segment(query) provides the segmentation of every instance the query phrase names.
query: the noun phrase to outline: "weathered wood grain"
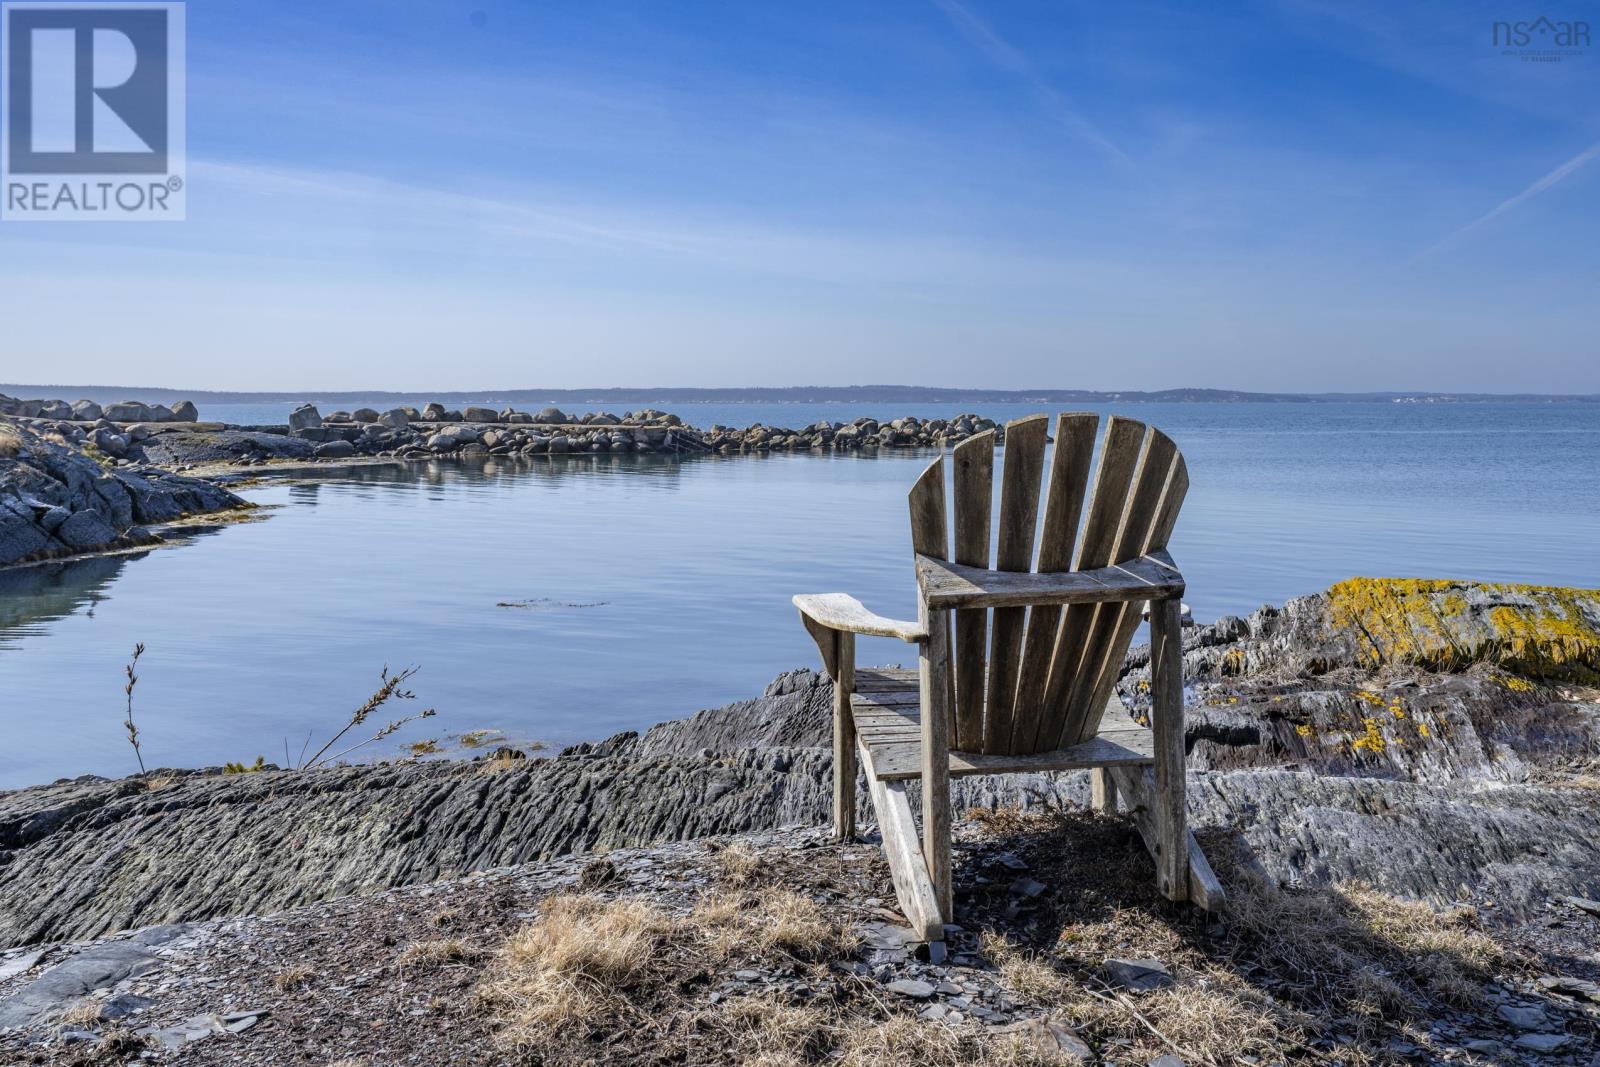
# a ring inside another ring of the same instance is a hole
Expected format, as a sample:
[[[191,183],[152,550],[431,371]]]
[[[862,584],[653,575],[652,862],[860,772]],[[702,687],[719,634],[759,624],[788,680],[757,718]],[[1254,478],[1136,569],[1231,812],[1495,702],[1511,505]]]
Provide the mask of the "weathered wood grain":
[[[939,941],[943,939],[944,914],[927,869],[903,781],[890,783],[868,774],[868,782],[886,857],[898,900],[914,932],[924,941]]]
[[[1180,603],[1175,598],[1151,604],[1152,658],[1152,698],[1151,727],[1155,742],[1154,797],[1155,832],[1162,851],[1157,860],[1159,889],[1170,900],[1188,899],[1186,840],[1185,766],[1186,748],[1184,725]]]
[[[1159,860],[1160,849],[1151,800],[1155,795],[1154,772],[1152,766],[1132,767],[1107,767],[1121,800],[1123,811],[1132,819],[1153,859]],[[1216,877],[1193,835],[1191,831],[1184,835],[1184,853],[1187,858],[1188,901],[1214,913],[1226,909],[1226,892]]]
[[[989,430],[957,445],[952,454],[954,469],[954,562],[987,569],[989,565],[995,433]],[[988,612],[982,609],[960,611],[954,615],[954,676],[955,716],[954,747],[962,749],[977,748],[982,744],[988,636]]]
[[[952,915],[950,766],[949,762],[950,692],[947,682],[950,676],[949,611],[929,610],[924,600],[919,614],[930,637],[919,645],[921,706],[923,850],[941,916]]]
[[[892,637],[911,643],[921,640],[923,634],[918,624],[910,621],[891,619],[871,612],[854,597],[841,593],[797,594],[792,601],[807,621],[808,629],[813,622],[829,629],[870,636]]]
[[[1043,414],[1007,422],[995,562],[996,571],[1028,573],[1031,569],[1048,420]],[[1026,607],[998,607],[992,613],[982,752],[1002,753],[1011,751],[1015,715],[1016,687],[1020,668]]]
[[[1035,569],[1040,573],[1064,572],[1071,569],[1099,420],[1094,413],[1061,414],[1057,421],[1054,452]],[[1013,728],[1013,748],[1017,751],[1040,751],[1061,734],[1058,710],[1045,704],[1045,693],[1062,614],[1060,605],[1038,604],[1030,607],[1015,702],[1020,714],[1028,714],[1033,725],[1032,732]]]
[[[1143,605],[1120,603],[1104,605],[1098,610],[1085,639],[1076,677],[1067,691],[1068,720],[1060,738],[1065,744],[1094,734],[1098,713],[1121,671],[1124,657],[1139,620]],[[1173,441],[1158,430],[1151,429],[1147,435],[1139,469],[1136,473],[1112,551],[1112,563],[1141,556],[1150,541],[1176,456]]]
[[[944,472],[944,459],[942,455],[927,467],[914,485],[909,495],[909,500],[913,553],[935,559],[949,560],[947,511]],[[942,681],[951,694],[947,704],[953,714],[954,702],[953,698],[954,674],[947,672]],[[949,626],[946,612],[944,625]],[[923,618],[919,610],[919,622]],[[949,635],[944,637],[948,644]]]
[[[1074,565],[1075,572],[1096,571],[1110,564],[1131,481],[1142,450],[1146,428],[1143,423],[1115,416],[1108,423]],[[1077,677],[1085,644],[1098,608],[1093,603],[1069,606],[1063,616],[1046,687],[1045,704],[1065,725],[1073,710],[1067,703],[1071,685]],[[1067,736],[1066,730],[1051,742],[1058,746]]]
[[[834,720],[833,739],[833,827],[835,840],[852,841],[855,834],[857,764],[857,746],[856,729],[851,703],[855,657],[855,635],[849,632],[835,631],[835,662],[833,709]]]
[[[997,607],[1045,604],[1064,605],[1091,605],[1108,602],[1138,601],[1183,594],[1184,579],[1166,552],[1156,552],[1121,564],[1092,570],[1041,574],[978,570],[936,560],[918,559],[917,574],[926,602],[938,608]]]
[[[981,774],[1021,773],[1111,765],[1149,763],[1155,758],[1151,732],[1133,721],[1119,700],[1112,699],[1105,710],[1103,731],[1089,742],[1050,752],[1012,755],[993,755],[955,751],[949,754],[949,774],[953,777]],[[858,726],[871,771],[886,780],[895,781],[922,776],[924,763],[919,708],[899,705],[890,717],[880,718],[869,727],[858,715]]]

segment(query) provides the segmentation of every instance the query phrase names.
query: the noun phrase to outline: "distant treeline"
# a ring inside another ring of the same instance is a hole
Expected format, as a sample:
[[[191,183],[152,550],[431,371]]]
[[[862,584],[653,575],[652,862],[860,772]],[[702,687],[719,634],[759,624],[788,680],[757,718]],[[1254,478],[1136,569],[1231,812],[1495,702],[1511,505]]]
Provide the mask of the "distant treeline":
[[[139,386],[70,385],[29,385],[0,383],[0,392],[25,399],[89,399],[101,403],[130,399],[161,403],[186,399],[202,403],[278,403],[308,401],[340,406],[355,402],[401,401],[422,398],[448,404],[469,401],[499,401],[519,405],[584,404],[651,406],[703,403],[856,403],[877,405],[1019,403],[1057,404],[1158,403],[1501,402],[1600,402],[1600,395],[1452,393],[1418,392],[1279,393],[1193,388],[1146,391],[1108,391],[1053,389],[993,390],[894,385],[713,388],[488,389],[472,391],[331,391],[309,390],[261,392],[216,391]]]

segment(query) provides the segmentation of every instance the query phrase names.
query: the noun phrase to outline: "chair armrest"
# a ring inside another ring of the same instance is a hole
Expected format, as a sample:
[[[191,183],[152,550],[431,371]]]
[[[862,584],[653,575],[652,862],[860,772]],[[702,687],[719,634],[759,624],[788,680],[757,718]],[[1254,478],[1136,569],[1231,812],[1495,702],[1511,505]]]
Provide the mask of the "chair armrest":
[[[920,625],[914,622],[890,619],[871,612],[855,598],[841,593],[796,595],[792,601],[805,619],[831,630],[869,636],[893,637],[912,644],[923,640],[927,634]]]
[[[1182,576],[1166,551],[1156,551],[1124,563],[1087,571],[1037,573],[990,570],[951,563],[918,555],[916,561],[918,584],[930,609],[985,608],[1164,600],[1182,596],[1186,586]]]

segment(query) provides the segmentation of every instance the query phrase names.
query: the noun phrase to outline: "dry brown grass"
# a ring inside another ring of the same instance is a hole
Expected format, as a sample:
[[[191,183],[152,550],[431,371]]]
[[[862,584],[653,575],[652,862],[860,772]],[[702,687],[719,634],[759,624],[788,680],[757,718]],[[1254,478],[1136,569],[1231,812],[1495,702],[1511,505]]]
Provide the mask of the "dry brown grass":
[[[12,426],[0,423],[0,458],[13,458],[19,454],[23,447],[23,439],[16,429]]]
[[[528,766],[528,760],[524,758],[518,758],[506,755],[501,755],[479,761],[476,774],[490,775]]]
[[[403,971],[435,968],[446,963],[470,962],[482,958],[483,951],[457,938],[442,938],[409,943],[396,958],[396,966]]]
[[[717,869],[722,882],[735,887],[745,887],[756,883],[762,879],[764,866],[762,854],[741,842],[718,849],[714,854]]]
[[[999,828],[1032,861],[1032,876],[1059,890],[1024,947],[989,931],[979,946],[1015,997],[1071,1022],[1093,1046],[1105,1049],[1110,1041],[1125,1042],[1119,1055],[1145,1059],[1171,1051],[1190,1063],[1230,1064],[1250,1055],[1271,1062],[1309,1060],[1361,1063],[1380,1058],[1386,1036],[1404,1036],[1455,1007],[1471,1008],[1495,972],[1518,966],[1494,940],[1476,928],[1476,915],[1469,909],[1440,913],[1423,904],[1400,901],[1362,886],[1289,890],[1234,865],[1234,850],[1221,839],[1209,851],[1231,895],[1227,920],[1212,924],[1188,909],[1172,907],[1153,894],[1149,863],[1129,828],[1092,816],[1038,816],[1011,811],[979,815],[976,821]],[[1160,959],[1175,977],[1174,987],[1136,996],[1113,985],[1101,967],[1108,957]],[[1356,1036],[1361,1044],[1322,1051],[1309,1047],[1314,1040],[1341,1032]]]
[[[481,1001],[504,1019],[503,1043],[524,1051],[564,1036],[569,1037],[603,1020],[613,1022],[635,1012],[630,994],[650,978],[660,978],[658,966],[664,941],[678,933],[678,924],[669,914],[642,900],[625,899],[606,902],[594,896],[573,894],[550,897],[544,904],[538,919],[514,933],[501,951],[498,965],[479,992]]]
[[[591,894],[550,898],[538,919],[513,936],[479,989],[480,1004],[501,1020],[500,1039],[505,1050],[557,1062],[595,1059],[593,1042],[604,1044],[607,1056],[631,1063],[636,1054],[671,1060],[675,1048],[695,1063],[720,1062],[756,1067],[796,1067],[827,1062],[853,1067],[926,1064],[936,1067],[1040,1067],[1064,1061],[1046,1051],[1017,1040],[988,1038],[979,1029],[920,1022],[884,1004],[870,983],[848,978],[831,995],[793,1004],[768,993],[730,996],[714,1005],[695,996],[742,958],[761,965],[824,958],[847,958],[854,946],[853,935],[829,922],[819,906],[801,893],[783,891],[709,895],[688,915],[675,914],[640,899],[604,900]]]
[[[300,988],[308,983],[315,973],[312,967],[304,964],[298,964],[289,967],[277,973],[273,979],[274,988],[281,992],[288,992]]]
[[[1297,1002],[1316,1013],[1348,1013],[1367,1031],[1387,1013],[1426,1013],[1432,999],[1457,1007],[1471,1007],[1479,1001],[1483,984],[1508,959],[1498,943],[1476,928],[1476,914],[1468,908],[1440,913],[1422,903],[1400,901],[1363,886],[1310,890],[1286,890],[1260,878],[1238,878],[1233,887],[1237,922],[1244,947],[1252,959],[1297,983]]]
[[[761,893],[715,894],[704,897],[692,916],[692,921],[709,933],[720,954],[727,956],[743,953],[760,956],[782,953],[800,960],[815,960],[848,955],[855,950],[855,935],[832,922],[811,898],[791,890],[784,889]]]
[[[85,997],[67,1006],[56,1018],[56,1026],[62,1030],[87,1029],[97,1026],[103,1019],[103,1005],[101,1001],[90,997]]]

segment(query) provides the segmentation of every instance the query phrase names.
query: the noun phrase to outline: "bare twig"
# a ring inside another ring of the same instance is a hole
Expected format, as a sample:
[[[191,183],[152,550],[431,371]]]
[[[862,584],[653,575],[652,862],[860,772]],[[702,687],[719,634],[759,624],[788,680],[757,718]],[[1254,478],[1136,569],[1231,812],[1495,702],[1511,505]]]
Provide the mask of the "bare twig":
[[[133,695],[138,679],[136,668],[139,659],[146,649],[142,642],[136,644],[131,659],[125,667],[126,681],[125,687],[126,713],[124,724],[128,739],[135,752],[141,775],[147,772],[143,762],[138,730],[134,719],[133,708]]]
[[[353,714],[347,723],[307,760],[303,761],[297,769],[305,770],[341,757],[356,749],[389,736],[406,724],[417,719],[430,717],[436,713],[431,708],[419,714],[402,718],[387,725],[370,738],[330,756],[326,755],[330,749],[351,730],[363,724],[373,712],[391,700],[409,700],[415,698],[415,693],[401,687],[419,668],[410,667],[391,675],[386,665],[380,673],[381,685]]]
[[[371,737],[347,748],[327,758],[324,762],[333,762],[362,747],[380,740],[392,734],[410,722],[433,717],[436,713],[435,709],[429,708],[420,713],[397,720],[388,724]]]

